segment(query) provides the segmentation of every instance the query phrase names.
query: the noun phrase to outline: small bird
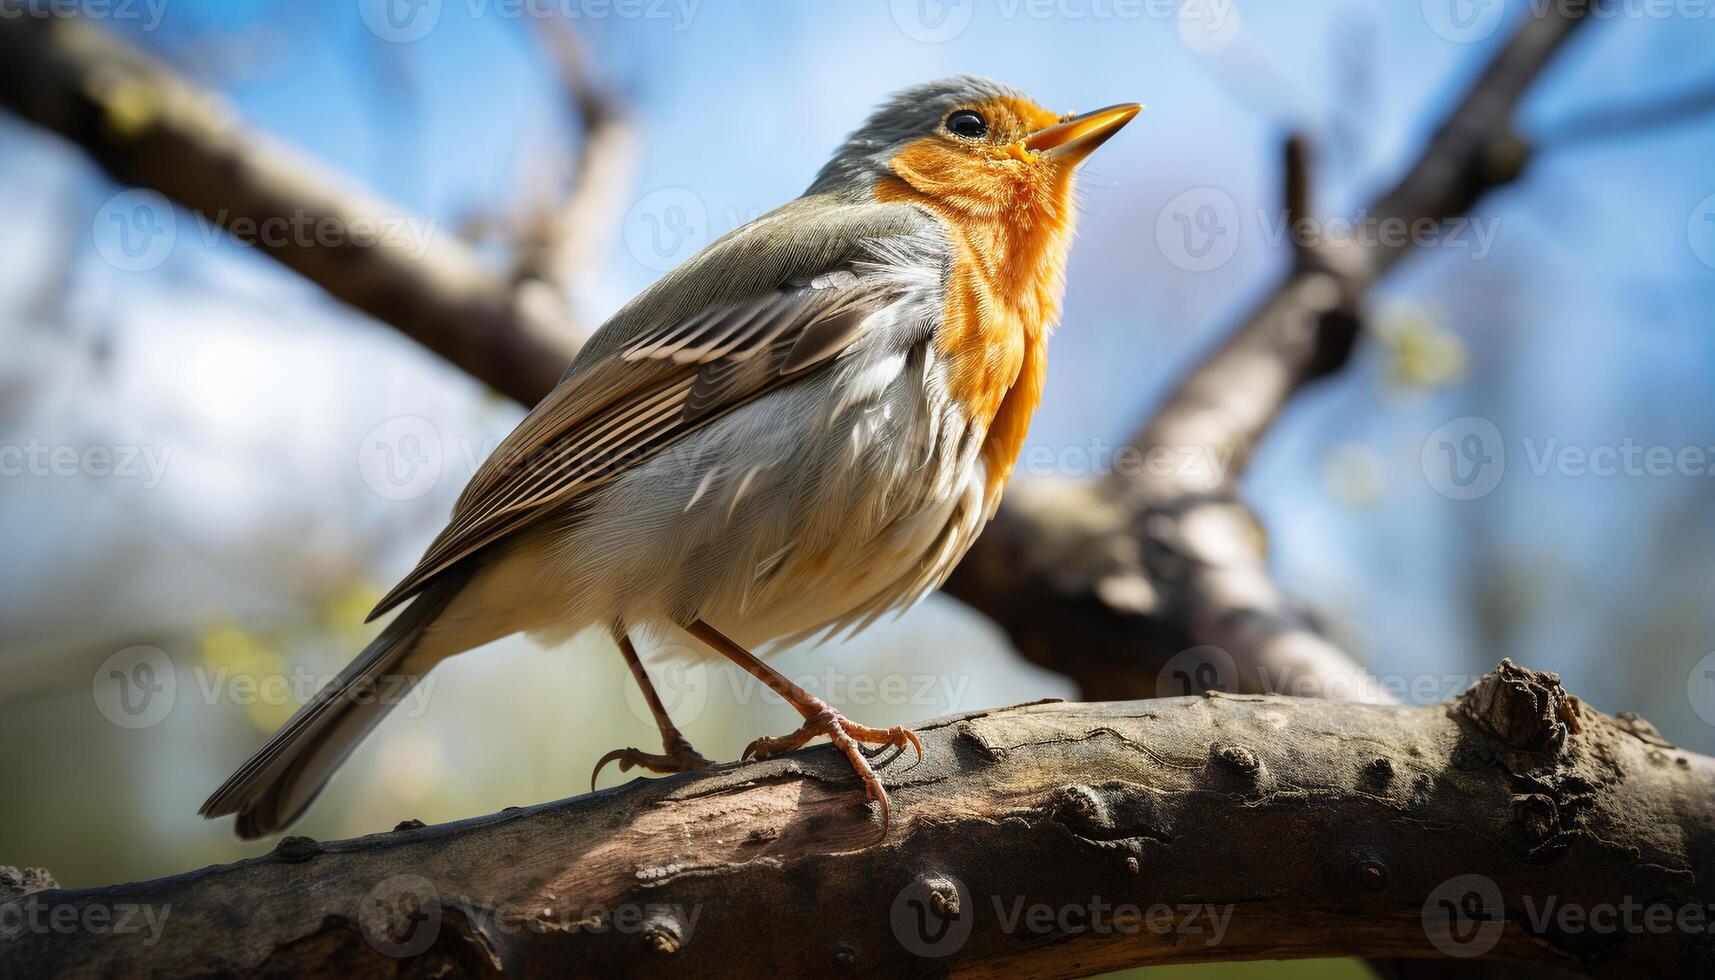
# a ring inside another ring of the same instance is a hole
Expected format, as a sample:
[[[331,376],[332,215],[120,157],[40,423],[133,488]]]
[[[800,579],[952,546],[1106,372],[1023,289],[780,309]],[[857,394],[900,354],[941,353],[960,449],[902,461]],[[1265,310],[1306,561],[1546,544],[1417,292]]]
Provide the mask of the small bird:
[[[593,626],[610,631],[661,729],[661,753],[619,748],[598,762],[671,773],[708,767],[667,715],[634,646],[688,634],[773,689],[803,716],[797,731],[752,741],[743,757],[765,759],[826,735],[850,761],[889,832],[888,798],[859,744],[923,749],[907,728],[876,729],[851,722],[753,654],[761,645],[857,630],[938,588],[997,509],[1045,384],[1048,335],[1058,316],[1074,219],[1073,169],[1141,110],[1126,103],[1075,116],[1054,115],[1009,86],[966,75],[907,89],[887,100],[837,151],[801,197],[722,236],[623,307],[581,349],[560,381],[480,467],[418,565],[378,603],[370,619],[409,602],[376,639],[201,806],[205,818],[237,814],[236,833],[247,840],[282,830],[302,814],[349,753],[416,681],[443,659],[520,631],[551,645]]]

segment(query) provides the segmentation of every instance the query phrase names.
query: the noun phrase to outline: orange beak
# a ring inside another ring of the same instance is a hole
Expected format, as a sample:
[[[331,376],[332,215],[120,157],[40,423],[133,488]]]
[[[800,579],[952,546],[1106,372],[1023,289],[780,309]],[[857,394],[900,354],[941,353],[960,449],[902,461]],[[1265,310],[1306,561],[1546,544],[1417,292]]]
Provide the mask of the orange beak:
[[[1135,103],[1123,103],[1088,112],[1061,123],[1033,132],[1022,141],[1022,148],[1040,155],[1039,159],[1065,165],[1071,167],[1082,161],[1123,127],[1142,110],[1142,106]]]

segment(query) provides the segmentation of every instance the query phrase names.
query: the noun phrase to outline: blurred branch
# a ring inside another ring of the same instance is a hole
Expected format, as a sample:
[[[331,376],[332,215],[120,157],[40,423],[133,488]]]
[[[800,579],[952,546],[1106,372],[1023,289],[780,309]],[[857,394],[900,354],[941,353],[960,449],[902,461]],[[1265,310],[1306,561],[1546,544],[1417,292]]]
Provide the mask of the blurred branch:
[[[1602,140],[1629,137],[1690,122],[1715,112],[1715,82],[1697,88],[1639,103],[1622,106],[1608,106],[1582,112],[1545,128],[1533,142],[1538,153]]]
[[[1313,219],[1314,213],[1311,196],[1312,192],[1312,175],[1310,171],[1308,140],[1301,134],[1294,134],[1286,140],[1283,150],[1282,173],[1282,191],[1283,210],[1287,228],[1291,229],[1302,219]]]
[[[1307,384],[1346,365],[1355,339],[1355,309],[1364,292],[1416,247],[1409,240],[1399,244],[1363,240],[1319,254],[1320,261],[1294,271],[1218,350],[1190,373],[1133,440],[1137,448],[1210,446],[1232,454],[1233,463],[1211,481],[1171,474],[1111,483],[1134,499],[1154,500],[1233,491],[1251,452],[1287,402]],[[1523,94],[1585,17],[1588,5],[1568,4],[1546,8],[1541,16],[1526,17],[1443,121],[1403,178],[1361,212],[1406,226],[1423,221],[1444,221],[1469,212],[1487,193],[1520,177],[1527,159],[1514,129],[1513,111]],[[1288,200],[1289,213],[1302,206]],[[1295,152],[1288,143],[1288,167]]]
[[[957,716],[923,726],[924,762],[894,756],[880,769],[894,800],[895,832],[879,845],[847,765],[827,746],[431,828],[409,821],[394,832],[327,844],[288,837],[272,855],[159,880],[97,889],[40,891],[0,910],[8,922],[87,921],[92,909],[168,910],[156,943],[133,931],[23,929],[0,941],[0,956],[19,976],[773,976],[1080,975],[1151,964],[1362,954],[1445,959],[1448,950],[1602,976],[1709,975],[1715,954],[1705,932],[1683,929],[1586,930],[1532,917],[1532,907],[1594,909],[1626,896],[1671,909],[1706,909],[1715,899],[1705,862],[1715,838],[1715,760],[1672,749],[1644,721],[1595,713],[1561,689],[1557,678],[1505,663],[1447,706],[1375,707],[1269,696],[1188,698],[1146,703],[1036,704]]]
[[[572,170],[571,185],[563,202],[528,208],[525,235],[517,251],[515,276],[537,278],[565,292],[577,272],[593,265],[619,221],[637,156],[637,137],[623,105],[593,77],[586,48],[569,23],[561,18],[533,18],[533,23],[557,68],[569,104],[580,126],[581,136]]]
[[[1078,679],[1087,696],[1110,698],[1192,693],[1185,679],[1197,674],[1230,690],[1291,692],[1367,700],[1387,699],[1350,655],[1325,639],[1289,601],[1266,569],[1266,532],[1236,492],[1250,455],[1288,402],[1307,385],[1346,366],[1360,333],[1362,296],[1414,246],[1355,241],[1341,246],[1296,244],[1295,263],[1284,280],[1181,381],[1131,441],[1131,470],[1088,485],[1015,486],[994,525],[977,541],[946,590],[997,619],[1031,660]],[[1401,227],[1454,218],[1521,174],[1529,153],[1514,131],[1513,109],[1586,15],[1589,5],[1557,4],[1523,19],[1433,134],[1406,174],[1362,212]],[[1283,211],[1294,220],[1309,218],[1311,177],[1304,145],[1295,137],[1284,150]]]
[[[501,278],[484,269],[453,235],[332,175],[285,146],[243,129],[218,98],[189,84],[162,65],[78,20],[38,15],[42,5],[19,5],[9,4],[0,20],[0,106],[77,144],[118,180],[154,189],[211,224],[242,238],[355,309],[388,323],[506,395],[530,405],[555,383],[583,335],[562,304],[529,303]],[[428,234],[392,235],[365,231],[400,227],[413,221]]]

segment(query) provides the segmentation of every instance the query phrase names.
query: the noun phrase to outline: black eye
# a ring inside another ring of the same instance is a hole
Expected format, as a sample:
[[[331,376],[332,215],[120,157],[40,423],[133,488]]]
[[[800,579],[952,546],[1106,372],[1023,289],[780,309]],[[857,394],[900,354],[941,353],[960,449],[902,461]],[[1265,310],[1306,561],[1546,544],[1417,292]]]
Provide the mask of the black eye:
[[[945,123],[946,130],[956,136],[967,139],[981,139],[988,134],[988,124],[982,115],[972,110],[960,110],[950,114]]]

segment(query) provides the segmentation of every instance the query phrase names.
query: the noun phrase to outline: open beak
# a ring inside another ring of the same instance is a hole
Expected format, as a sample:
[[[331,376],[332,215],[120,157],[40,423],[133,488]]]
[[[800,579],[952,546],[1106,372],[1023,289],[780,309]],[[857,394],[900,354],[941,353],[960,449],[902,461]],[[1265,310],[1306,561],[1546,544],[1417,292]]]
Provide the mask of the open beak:
[[[1142,110],[1142,106],[1135,103],[1123,103],[1088,112],[1061,123],[1033,132],[1022,141],[1024,149],[1040,154],[1039,159],[1072,166],[1083,160],[1122,128]]]

